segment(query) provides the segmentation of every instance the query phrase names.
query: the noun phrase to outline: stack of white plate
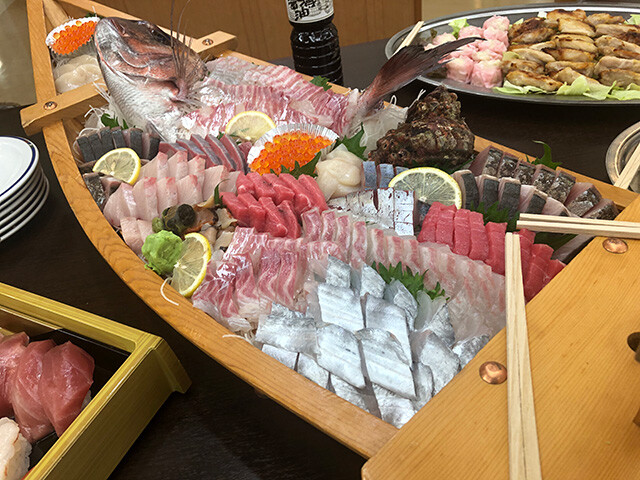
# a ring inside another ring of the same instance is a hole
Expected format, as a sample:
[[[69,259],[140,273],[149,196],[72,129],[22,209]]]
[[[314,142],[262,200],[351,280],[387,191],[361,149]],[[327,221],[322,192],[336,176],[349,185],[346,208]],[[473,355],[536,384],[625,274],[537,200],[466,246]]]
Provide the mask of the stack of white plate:
[[[22,138],[5,136],[0,138],[0,242],[6,239],[18,231],[32,219],[44,204],[49,192],[49,184],[39,164],[39,153],[37,147],[30,141]]]

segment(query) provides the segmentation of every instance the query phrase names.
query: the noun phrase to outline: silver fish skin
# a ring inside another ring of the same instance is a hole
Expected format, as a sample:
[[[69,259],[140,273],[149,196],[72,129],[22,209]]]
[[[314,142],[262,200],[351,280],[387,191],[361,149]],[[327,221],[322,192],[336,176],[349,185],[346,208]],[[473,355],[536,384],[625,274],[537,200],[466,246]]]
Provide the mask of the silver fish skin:
[[[199,103],[197,82],[206,75],[206,67],[196,53],[177,39],[173,39],[157,26],[145,21],[135,21],[112,17],[100,19],[96,27],[94,38],[100,65],[111,99],[129,125],[157,132],[167,141],[175,141],[178,134],[178,119],[195,108]]]
[[[333,256],[329,255],[327,265],[325,282],[328,284],[343,288],[349,288],[351,283],[351,267]]]
[[[328,388],[329,378],[330,373],[319,365],[314,358],[303,353],[300,352],[296,368],[297,372],[320,386],[324,388]]]
[[[255,341],[275,346],[290,351],[311,354],[315,354],[316,340],[316,326],[314,318],[299,318],[295,316],[280,316],[272,314],[260,319],[258,324]]]
[[[409,336],[407,324],[406,314],[403,309],[376,297],[367,295],[365,298],[365,322],[367,328],[385,330],[392,334],[400,344],[406,359],[409,365],[411,361],[411,349],[409,341]]]
[[[397,428],[400,428],[410,420],[416,412],[410,400],[399,396],[393,392],[381,386],[373,384],[373,389],[381,416],[384,421],[393,425]]]
[[[394,214],[393,212],[394,229],[398,235],[414,235],[415,231],[414,226],[414,212],[416,203],[415,196],[415,192],[412,192],[400,190],[394,190]]]
[[[365,379],[362,370],[362,361],[357,338],[353,333],[337,325],[328,324],[317,329],[317,363],[328,371],[346,381],[355,387],[360,388],[365,388]]]
[[[394,280],[385,289],[384,299],[393,304],[404,309],[407,313],[409,319],[410,325],[414,324],[418,309],[417,301],[404,285],[398,280]]]
[[[416,394],[410,367],[411,360],[405,357],[402,347],[394,335],[385,330],[366,328],[356,333],[356,337],[360,340],[367,376],[372,383],[382,386],[406,398],[414,399]]]
[[[417,412],[419,410],[433,397],[434,384],[433,375],[431,368],[420,363],[415,363],[412,370],[416,392],[416,398],[413,402],[413,405]]]
[[[382,299],[384,295],[384,292],[387,284],[377,271],[368,265],[363,265],[361,271],[352,274],[352,287],[361,298],[367,295]]]
[[[367,388],[363,389],[356,388],[335,375],[330,375],[331,390],[337,395],[345,400],[370,413],[376,415],[380,415],[375,397],[372,390],[367,392]]]
[[[423,329],[426,324],[430,323],[435,314],[446,302],[445,298],[441,296],[432,300],[424,291],[418,291],[416,300],[417,298],[418,309],[416,318],[412,329],[419,330]]]
[[[338,287],[324,283],[319,283],[317,289],[317,293],[320,310],[321,321],[328,324],[334,324],[353,332],[364,328],[364,320],[360,300],[350,288],[344,288]]]
[[[450,321],[449,310],[446,304],[441,306],[433,316],[429,322],[425,323],[423,329],[432,330],[450,349],[455,344],[455,333]]]
[[[474,336],[457,343],[452,347],[452,351],[460,358],[461,368],[467,365],[484,346],[488,343],[490,339],[489,335],[482,335],[478,336]]]
[[[296,364],[298,357],[298,352],[292,352],[270,345],[266,344],[262,346],[262,351],[273,358],[277,360],[289,368],[295,371]]]
[[[389,188],[377,190],[377,203],[378,211],[376,219],[378,224],[386,228],[393,229],[394,227],[393,221],[394,207],[394,190]]]
[[[433,374],[434,386],[434,395],[438,393],[460,370],[460,360],[456,354],[434,333],[428,330],[420,332],[414,332],[410,338],[414,359],[422,364],[431,368]]]

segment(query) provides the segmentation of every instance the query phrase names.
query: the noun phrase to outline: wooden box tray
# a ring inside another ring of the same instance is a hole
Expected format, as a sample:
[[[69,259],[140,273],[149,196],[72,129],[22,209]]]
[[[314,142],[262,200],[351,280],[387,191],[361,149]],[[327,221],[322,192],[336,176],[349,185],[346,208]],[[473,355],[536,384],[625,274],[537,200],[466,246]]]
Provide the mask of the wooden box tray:
[[[96,362],[93,390],[99,388],[88,405],[55,443],[45,446],[48,450],[37,451],[40,442],[36,443],[32,455],[33,467],[25,478],[32,480],[68,480],[74,478],[106,479],[169,395],[174,391],[185,392],[190,385],[190,380],[175,355],[164,340],[158,337],[4,284],[0,284],[0,331],[4,334],[26,332],[32,340],[51,338],[59,344],[69,339],[92,355]]]
[[[161,279],[147,268],[121,239],[105,219],[86,188],[73,158],[70,146],[78,129],[78,117],[84,115],[90,105],[98,106],[103,101],[93,86],[89,85],[56,96],[49,55],[44,40],[47,30],[47,16],[41,0],[27,0],[33,64],[38,103],[22,111],[23,125],[28,134],[42,129],[56,174],[68,201],[86,234],[114,270],[132,290],[174,328],[198,347],[235,374],[296,414],[365,458],[371,458],[398,433],[398,429],[356,407],[286,367],[243,340],[235,336],[170,288],[164,288],[168,297],[175,305],[164,300],[160,293]],[[454,424],[447,415],[431,416],[428,412],[434,409],[431,405],[446,405],[453,411],[464,406],[472,409],[478,400],[461,394],[461,389],[478,382],[477,366],[482,359],[500,359],[498,353],[504,351],[504,338],[502,333],[493,339],[467,367],[430,403],[400,430],[399,438],[406,438],[404,431],[414,432],[407,442],[419,444],[419,431],[412,427],[417,424],[426,429],[439,425],[452,446],[456,444],[455,429],[466,440],[458,445],[482,443],[484,438],[506,438],[506,394],[491,397],[494,416],[503,416],[505,420],[491,423],[486,416],[479,415],[470,420],[476,427],[469,429],[462,423]],[[584,260],[566,267],[530,305],[530,323],[534,325],[544,320],[539,312],[558,313],[558,303],[543,303],[551,291],[572,294],[576,279],[583,279],[579,267]],[[231,51],[236,44],[235,37],[220,31],[201,39],[193,39],[192,47],[203,56],[232,55],[259,63],[265,63]],[[89,10],[105,16],[133,17],[87,0],[60,0],[60,4],[70,15],[81,16]],[[574,173],[578,180],[593,182],[605,197],[613,199],[619,208],[624,209],[636,199],[636,194]],[[563,343],[555,342],[543,353],[550,358],[566,356]],[[567,362],[562,373],[568,376],[581,374],[582,366]],[[493,142],[476,137],[476,149],[480,150]],[[629,354],[628,347],[616,345],[621,359]],[[393,452],[395,461],[402,463],[404,455]],[[532,347],[532,362],[536,368],[536,348]],[[519,158],[525,158],[524,154],[506,148]],[[590,248],[595,250],[602,241],[596,239]],[[388,472],[379,478],[393,478]],[[610,254],[597,261],[606,262]],[[339,92],[345,92],[341,87],[332,87]],[[625,390],[631,397],[635,392]],[[537,304],[539,311],[531,310]],[[552,431],[554,425],[546,424]]]

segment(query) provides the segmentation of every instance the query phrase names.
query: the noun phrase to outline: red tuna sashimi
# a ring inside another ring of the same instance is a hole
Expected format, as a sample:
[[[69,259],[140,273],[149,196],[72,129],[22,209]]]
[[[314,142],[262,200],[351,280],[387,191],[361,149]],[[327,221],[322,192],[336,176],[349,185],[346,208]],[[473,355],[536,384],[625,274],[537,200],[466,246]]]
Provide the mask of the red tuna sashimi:
[[[176,185],[178,193],[178,202],[182,204],[194,205],[202,201],[202,193],[199,189],[198,181],[196,175],[188,175],[177,181]]]
[[[205,169],[204,176],[204,183],[202,189],[203,200],[206,200],[210,198],[214,195],[216,187],[224,180],[228,177],[228,171],[223,165],[217,165],[212,167]]]
[[[149,221],[158,216],[158,202],[157,179],[152,177],[153,178],[144,178],[137,181],[133,187],[133,193],[137,206],[138,218]]]
[[[460,255],[468,256],[471,248],[469,217],[470,211],[465,209],[460,209],[455,213],[454,220],[454,241],[453,252]]]
[[[485,227],[487,232],[489,248],[488,256],[485,262],[490,266],[495,273],[502,274],[504,275],[505,271],[505,238],[507,223],[500,223],[488,222]]]
[[[198,181],[198,190],[201,191],[204,183],[205,161],[204,157],[198,155],[187,162],[188,164],[188,173],[191,175],[195,175]]]
[[[322,230],[321,241],[334,241],[336,233],[336,215],[334,210],[327,210],[321,213],[322,219]]]
[[[167,208],[178,204],[178,192],[175,178],[171,177],[167,177],[158,180],[156,185],[157,189],[157,208],[159,213],[163,212]]]
[[[302,214],[301,217],[304,232],[304,236],[307,241],[315,241],[320,240],[322,233],[322,218],[318,209],[316,208],[307,211]]]
[[[45,354],[42,363],[42,374],[39,386],[39,394],[42,405],[58,436],[62,435],[79,414],[85,399],[93,382],[93,375],[95,364],[94,359],[82,349],[74,345],[70,341],[53,348]]]
[[[267,197],[260,197],[259,202],[263,207],[266,213],[264,232],[271,233],[274,237],[283,237],[287,235],[287,223],[282,213],[278,209],[271,198]]]
[[[189,174],[189,169],[188,165],[187,160],[188,155],[186,151],[179,151],[168,159],[168,176],[174,177],[177,181]]]
[[[470,236],[471,244],[469,256],[472,260],[478,260],[485,261],[489,254],[489,246],[487,232],[485,228],[484,222],[482,214],[475,212],[470,212],[469,216]]]
[[[352,224],[352,238],[350,256],[350,262],[351,266],[357,269],[361,267],[366,262],[367,248],[367,229],[365,221],[359,221]]]
[[[275,193],[274,202],[278,205],[284,201],[287,200],[294,202],[295,194],[294,190],[288,187],[286,183],[275,174],[270,173],[262,175],[262,178],[273,188]]]
[[[524,285],[527,283],[527,276],[532,253],[533,242],[530,235],[526,233],[523,235],[521,230],[518,234],[520,238],[521,262],[523,278]],[[527,230],[525,231],[527,232],[533,233]]]
[[[237,198],[249,208],[249,225],[261,232],[266,230],[266,219],[267,213],[263,205],[256,200],[253,196],[247,193],[237,194]]]
[[[263,179],[261,175],[254,172],[250,172],[246,176],[253,185],[254,190],[256,198],[259,198],[264,196],[272,198],[278,206],[281,202],[277,201],[276,197],[276,193],[273,187]]]
[[[258,288],[263,295],[270,300],[277,302],[279,297],[277,292],[278,292],[279,275],[281,259],[280,252],[274,249],[267,248],[263,250],[260,262],[260,272],[258,278]]]
[[[24,352],[29,341],[29,337],[23,332],[4,337],[0,343],[0,417],[8,417],[13,416],[13,408],[11,402],[11,391],[13,387],[14,377],[15,372],[20,359]]]
[[[46,340],[30,343],[22,355],[15,371],[13,386],[11,393],[11,401],[14,409],[16,420],[20,427],[21,432],[30,443],[37,441],[53,431],[53,427],[41,403],[39,393],[39,385],[41,377],[43,364],[43,356],[56,345],[52,340]]]
[[[237,179],[236,183],[237,193],[242,194],[247,193],[255,196],[255,192],[254,183],[249,179],[248,175],[240,174]]]
[[[543,288],[545,276],[554,250],[549,245],[543,244],[534,244],[531,251],[531,257],[528,268],[528,272],[525,277],[524,290],[526,300],[529,301]]]
[[[453,211],[443,208],[438,213],[438,218],[436,228],[436,243],[444,244],[448,245],[452,250],[454,245],[453,239],[454,227],[454,217],[455,213]]]
[[[306,190],[309,194],[313,202],[314,206],[318,207],[322,212],[328,208],[324,195],[320,189],[317,183],[311,176],[303,174],[299,176],[298,181],[302,188]]]
[[[294,212],[292,203],[289,201],[284,201],[277,207],[282,214],[286,224],[287,232],[286,236],[290,238],[299,238],[301,234],[301,228],[297,217]]]
[[[222,192],[221,197],[224,205],[238,221],[238,226],[245,227],[251,226],[251,218],[249,214],[249,209],[247,205],[239,200],[235,194],[230,192]]]
[[[562,270],[563,270],[566,265],[562,262],[554,259],[549,262],[549,265],[545,277],[545,285],[551,280]]]
[[[311,195],[301,185],[297,179],[289,174],[282,174],[278,177],[295,193],[294,202],[294,209],[297,215],[300,215],[315,206]],[[324,209],[318,208],[322,211]]]

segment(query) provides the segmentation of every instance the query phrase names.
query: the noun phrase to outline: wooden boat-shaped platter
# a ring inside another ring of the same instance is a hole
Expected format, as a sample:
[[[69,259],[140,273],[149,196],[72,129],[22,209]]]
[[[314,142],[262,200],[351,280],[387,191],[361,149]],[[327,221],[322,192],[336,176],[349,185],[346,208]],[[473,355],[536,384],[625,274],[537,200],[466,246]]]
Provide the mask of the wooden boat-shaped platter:
[[[352,450],[370,460],[362,470],[365,478],[479,478],[507,478],[507,385],[489,385],[481,380],[477,368],[486,361],[506,362],[505,339],[503,330],[432,400],[400,430],[358,408],[279,363],[211,319],[170,287],[163,289],[174,305],[161,297],[161,278],[147,269],[106,220],[86,188],[70,150],[81,120],[89,108],[105,103],[92,84],[56,96],[49,52],[43,40],[55,21],[56,7],[76,19],[91,11],[103,16],[134,17],[88,0],[60,0],[59,5],[47,0],[27,0],[32,58],[38,103],[22,111],[22,123],[28,135],[42,130],[58,180],[71,207],[89,239],[113,269],[134,292],[184,337],[239,377]],[[640,241],[629,241],[628,253],[616,256],[602,249],[602,238],[597,238],[527,305],[533,378],[543,471],[555,478],[632,478],[640,469],[640,428],[632,422],[640,406],[640,368],[626,342],[627,335],[640,330],[640,305],[631,294],[640,281],[635,273],[640,270]],[[592,182],[623,211],[619,219],[640,221],[640,203],[634,193],[573,173],[579,180]],[[192,47],[204,57],[233,55],[259,63],[265,63],[232,51],[237,43],[235,37],[220,31],[193,41]],[[476,137],[477,151],[493,143]],[[525,155],[505,148],[521,159]]]

